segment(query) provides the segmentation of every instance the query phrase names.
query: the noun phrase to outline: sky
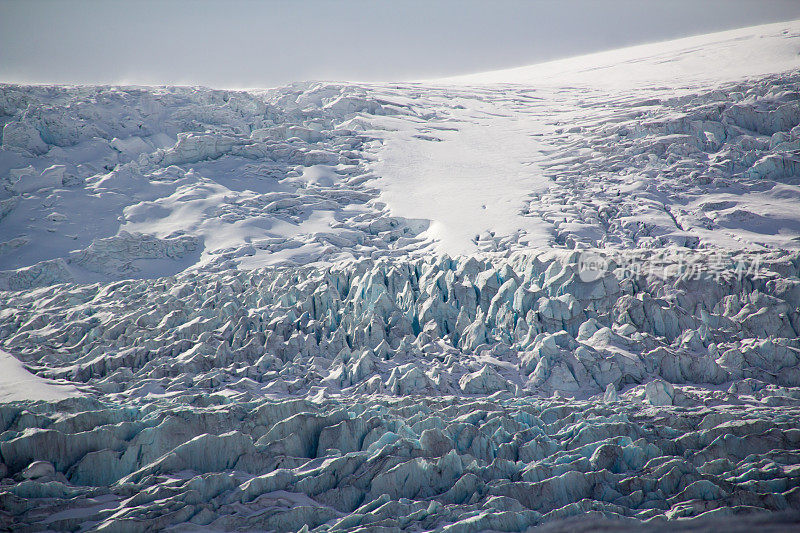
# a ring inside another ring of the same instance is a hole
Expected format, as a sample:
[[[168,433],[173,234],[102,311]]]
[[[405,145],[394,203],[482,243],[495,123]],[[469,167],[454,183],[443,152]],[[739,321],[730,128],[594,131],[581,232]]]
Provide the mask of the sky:
[[[54,0],[0,0],[0,82],[88,84],[178,84],[233,88],[269,87],[305,80],[398,81],[450,76],[519,66],[610,49],[771,22],[800,19],[800,0],[486,0],[426,0],[365,1],[323,0],[226,1],[190,0],[140,1]]]

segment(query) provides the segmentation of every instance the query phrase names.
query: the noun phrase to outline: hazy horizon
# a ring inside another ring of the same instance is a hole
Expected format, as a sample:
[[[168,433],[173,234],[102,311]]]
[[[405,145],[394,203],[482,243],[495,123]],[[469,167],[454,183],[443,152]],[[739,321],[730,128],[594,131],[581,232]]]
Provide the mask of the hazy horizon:
[[[598,2],[588,0],[475,2],[446,0],[429,4],[421,1],[384,2],[310,0],[301,3],[279,0],[268,2],[235,1],[222,3],[198,1],[104,3],[90,0],[45,1],[0,0],[0,83],[117,84],[183,84],[222,87],[266,87],[310,79],[369,81],[397,81],[463,74],[518,66],[610,49],[747,26],[800,18],[800,2],[785,0],[762,2],[751,0],[676,1],[666,4],[653,1],[613,0]]]

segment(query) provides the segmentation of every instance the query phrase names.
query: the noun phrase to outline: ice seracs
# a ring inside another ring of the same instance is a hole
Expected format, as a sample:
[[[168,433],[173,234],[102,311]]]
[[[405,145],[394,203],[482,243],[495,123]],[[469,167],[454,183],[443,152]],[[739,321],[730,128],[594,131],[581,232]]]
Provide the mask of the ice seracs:
[[[345,530],[355,524],[391,523],[401,527],[475,526],[471,517],[486,516],[479,524],[502,524],[511,517],[520,528],[578,514],[589,504],[607,518],[668,519],[690,502],[698,516],[742,505],[773,512],[798,505],[793,470],[800,383],[794,374],[763,369],[796,368],[797,338],[760,338],[748,325],[746,313],[729,319],[722,301],[749,286],[753,295],[789,275],[783,254],[762,253],[762,277],[703,277],[708,310],[675,323],[676,330],[645,331],[626,322],[631,312],[616,313],[619,301],[645,290],[670,295],[655,306],[638,307],[642,325],[668,313],[682,316],[694,303],[682,277],[617,278],[616,296],[594,301],[578,276],[565,281],[562,272],[577,269],[575,254],[546,252],[485,261],[446,257],[410,262],[364,260],[349,265],[183,274],[171,278],[64,286],[12,293],[0,327],[3,345],[27,362],[48,361],[41,374],[81,384],[83,395],[55,404],[16,402],[2,406],[5,433],[0,449],[9,476],[21,476],[35,461],[47,461],[78,509],[100,494],[113,503],[114,514],[87,511],[84,519],[109,525],[155,515],[168,524],[190,521],[185,527],[297,527],[337,520]],[[590,315],[570,333],[532,307],[515,320],[503,319],[505,307],[491,304],[520,293],[523,288],[539,300],[566,290]],[[258,519],[238,505],[258,507],[276,491],[306,495],[319,511],[292,512],[278,506],[275,513]],[[383,504],[433,499],[437,511],[400,523]],[[158,490],[164,475],[176,480],[170,508],[152,499],[122,500],[126,490]],[[786,290],[768,300],[752,296],[767,317],[771,308],[787,308],[790,322],[797,322],[798,296]],[[482,325],[481,342],[473,347],[467,331]],[[25,510],[9,519],[36,522],[36,512]],[[755,453],[778,468],[751,465]],[[99,392],[118,406],[110,408],[92,397]],[[26,498],[54,497],[31,487]],[[168,513],[172,505],[184,509],[186,520]],[[697,252],[698,260],[713,260],[712,252]],[[768,476],[760,485],[749,482],[753,475]],[[531,499],[531,489],[548,497]]]

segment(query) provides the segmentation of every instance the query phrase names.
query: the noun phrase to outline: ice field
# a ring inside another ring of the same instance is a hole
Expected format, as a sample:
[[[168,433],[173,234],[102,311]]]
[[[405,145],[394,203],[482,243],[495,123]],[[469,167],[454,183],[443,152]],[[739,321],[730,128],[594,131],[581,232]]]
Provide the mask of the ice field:
[[[0,527],[17,531],[528,531],[787,531],[800,527],[800,20],[717,33],[508,70],[444,79],[396,83],[304,82],[265,90],[237,91],[192,87],[0,86]]]

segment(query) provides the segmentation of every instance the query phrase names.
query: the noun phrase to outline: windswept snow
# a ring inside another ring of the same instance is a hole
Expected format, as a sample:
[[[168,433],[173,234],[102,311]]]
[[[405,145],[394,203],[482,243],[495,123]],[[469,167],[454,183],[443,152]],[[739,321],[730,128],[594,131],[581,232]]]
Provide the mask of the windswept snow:
[[[517,69],[446,80],[400,84],[304,83],[262,91],[224,91],[184,87],[0,87],[0,109],[0,525],[15,530],[228,531],[232,530],[397,531],[652,530],[779,531],[800,521],[800,20],[650,45]]]

